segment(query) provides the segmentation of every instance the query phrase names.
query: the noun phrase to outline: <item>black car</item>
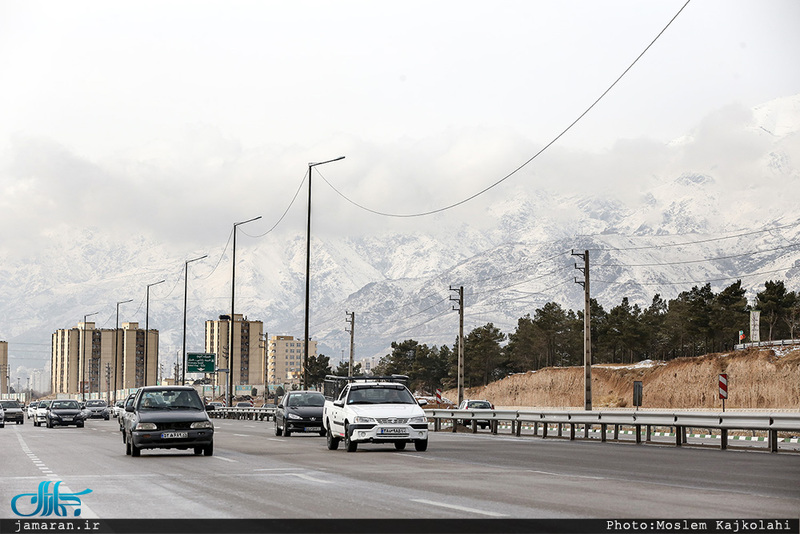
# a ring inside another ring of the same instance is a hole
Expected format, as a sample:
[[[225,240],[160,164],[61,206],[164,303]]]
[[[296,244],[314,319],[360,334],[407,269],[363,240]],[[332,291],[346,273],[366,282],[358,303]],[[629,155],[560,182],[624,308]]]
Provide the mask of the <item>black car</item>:
[[[17,424],[24,424],[24,416],[23,409],[17,400],[0,400],[0,406],[4,413],[4,422],[7,424],[13,422]]]
[[[126,453],[135,457],[140,456],[142,449],[193,449],[195,455],[203,453],[207,456],[213,455],[213,442],[214,426],[206,412],[206,408],[195,389],[187,386],[149,386],[139,389],[131,404],[126,404],[125,437]]]
[[[46,423],[48,428],[59,426],[75,425],[79,428],[84,427],[84,423],[88,413],[81,409],[80,404],[75,400],[57,400],[51,401],[46,413]]]
[[[315,391],[293,391],[286,394],[276,408],[275,417],[275,432],[276,436],[284,435],[288,437],[294,432],[315,432],[324,437],[326,433],[322,425],[322,418],[325,399],[322,393]]]
[[[105,420],[110,420],[110,408],[105,400],[90,400],[86,402],[85,407],[88,410],[90,418],[101,418]]]

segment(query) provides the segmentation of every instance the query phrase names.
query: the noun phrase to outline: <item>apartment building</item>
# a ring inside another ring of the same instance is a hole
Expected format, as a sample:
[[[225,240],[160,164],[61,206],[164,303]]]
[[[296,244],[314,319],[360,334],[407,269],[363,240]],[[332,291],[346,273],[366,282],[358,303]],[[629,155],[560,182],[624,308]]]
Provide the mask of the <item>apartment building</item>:
[[[144,356],[145,331],[138,328],[138,323],[123,323],[122,329],[96,329],[93,322],[79,323],[75,328],[58,330],[52,335],[51,350],[51,392],[56,393],[81,394],[101,393],[156,384],[158,367],[158,331],[151,329],[148,336],[147,365]]]
[[[234,314],[233,322],[233,348],[231,362],[229,358],[230,330],[231,321],[225,316],[218,320],[207,320],[205,324],[205,352],[218,355],[216,367],[220,369],[230,369],[233,374],[233,385],[247,385],[264,384],[266,375],[265,370],[265,349],[261,343],[263,325],[262,321],[251,321],[241,314]],[[223,385],[227,379],[227,375],[223,374],[216,379]]]
[[[270,384],[284,385],[284,384],[301,386],[303,382],[303,376],[304,340],[295,340],[293,336],[281,336],[277,335],[270,337],[268,351],[268,379]],[[309,340],[309,357],[317,355],[317,342]]]

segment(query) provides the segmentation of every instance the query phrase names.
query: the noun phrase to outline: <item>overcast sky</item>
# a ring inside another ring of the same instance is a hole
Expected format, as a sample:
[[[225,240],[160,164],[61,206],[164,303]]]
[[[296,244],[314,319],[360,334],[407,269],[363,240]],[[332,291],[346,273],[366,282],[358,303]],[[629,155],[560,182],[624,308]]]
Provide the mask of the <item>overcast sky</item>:
[[[214,244],[226,238],[232,222],[263,214],[255,233],[263,232],[275,222],[296,191],[309,162],[347,155],[347,159],[319,169],[346,195],[373,209],[401,214],[434,209],[472,195],[510,172],[566,128],[622,73],[679,10],[685,1],[364,1],[78,1],[0,1],[0,250],[22,254],[41,237],[68,227],[104,227],[144,233],[162,241],[203,240],[215,229]],[[735,114],[764,102],[800,92],[800,1],[694,0],[624,79],[555,146],[562,153],[609,153],[623,141],[662,144],[685,134],[705,117],[728,110]],[[503,187],[517,187],[535,173],[528,168]],[[598,179],[589,172],[572,169],[570,175]]]

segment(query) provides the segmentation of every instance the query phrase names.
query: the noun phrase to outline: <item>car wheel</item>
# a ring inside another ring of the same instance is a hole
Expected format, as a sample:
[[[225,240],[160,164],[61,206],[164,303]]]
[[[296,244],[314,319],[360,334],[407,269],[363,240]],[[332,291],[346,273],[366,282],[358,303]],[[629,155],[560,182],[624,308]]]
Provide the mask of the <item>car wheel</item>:
[[[0,423],[0,428],[4,428],[5,424],[4,423]]]
[[[194,455],[199,455],[203,453],[203,448],[201,447],[194,447],[193,451],[194,453]]]
[[[325,437],[327,433],[326,432],[324,429],[320,431],[319,434],[321,437]]]
[[[330,428],[330,425],[328,425],[326,433],[327,448],[330,450],[337,450],[339,445],[339,438],[334,436]]]
[[[77,428],[82,428],[84,427],[84,423],[82,422],[76,424]]]
[[[277,421],[276,419],[275,426],[275,435],[278,436],[282,436],[283,432],[283,431],[278,425]]]
[[[141,454],[141,449],[137,447],[134,443],[130,443],[131,452],[131,456],[135,457],[139,457]]]
[[[130,456],[132,452],[131,451],[131,445],[130,441],[127,440],[125,441],[126,445],[126,455],[128,455]]]
[[[353,441],[351,437],[348,425],[346,423],[345,428],[345,447],[348,452],[356,452],[357,448],[357,442]]]
[[[394,443],[396,451],[397,450],[404,450],[406,447],[406,442],[396,442]]]
[[[419,452],[423,452],[427,450],[428,442],[427,438],[426,440],[417,440],[414,442],[415,448],[415,450]]]
[[[212,456],[213,454],[213,442],[206,446],[205,446],[203,451],[205,456]]]
[[[285,437],[290,437],[292,432],[287,429],[285,429],[284,432]]]
[[[23,419],[19,421],[19,424],[22,424],[20,425],[24,424],[24,419]]]

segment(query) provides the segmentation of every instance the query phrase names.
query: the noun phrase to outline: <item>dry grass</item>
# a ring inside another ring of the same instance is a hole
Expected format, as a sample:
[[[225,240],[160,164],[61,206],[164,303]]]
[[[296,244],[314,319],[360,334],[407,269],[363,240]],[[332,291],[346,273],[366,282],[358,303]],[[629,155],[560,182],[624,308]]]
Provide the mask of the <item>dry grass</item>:
[[[662,409],[721,409],[722,403],[718,396],[718,374],[727,372],[729,397],[725,409],[800,409],[800,348],[778,358],[772,350],[751,350],[722,354],[712,354],[694,358],[682,358],[666,362],[659,362],[650,367],[606,366],[594,366],[592,371],[593,409],[632,407],[633,381],[643,381],[643,408]],[[583,367],[566,368],[549,368],[523,374],[513,375],[484,387],[465,389],[465,398],[488,399],[497,406],[516,407],[583,408]],[[457,400],[457,390],[444,391],[444,397]]]

